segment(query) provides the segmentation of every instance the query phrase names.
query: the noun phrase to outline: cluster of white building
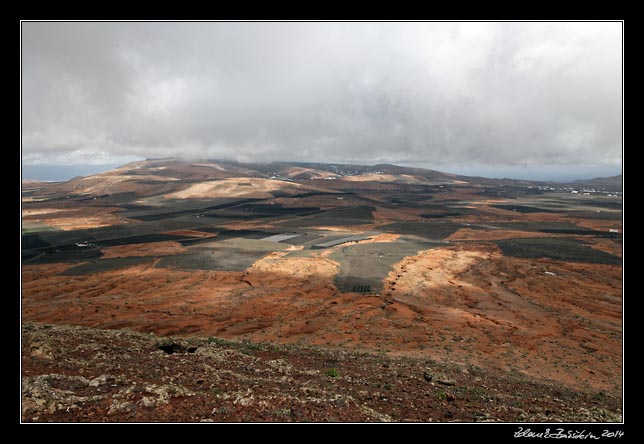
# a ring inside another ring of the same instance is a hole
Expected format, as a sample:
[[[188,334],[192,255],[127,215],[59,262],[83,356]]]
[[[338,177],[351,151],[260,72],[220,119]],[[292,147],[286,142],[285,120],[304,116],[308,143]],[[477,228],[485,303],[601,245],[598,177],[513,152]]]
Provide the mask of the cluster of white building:
[[[585,188],[577,189],[569,187],[565,187],[561,188],[560,187],[544,186],[539,186],[538,189],[545,191],[551,191],[568,192],[572,194],[593,195],[603,195],[607,197],[622,197],[622,191],[613,191],[599,190],[592,188]]]

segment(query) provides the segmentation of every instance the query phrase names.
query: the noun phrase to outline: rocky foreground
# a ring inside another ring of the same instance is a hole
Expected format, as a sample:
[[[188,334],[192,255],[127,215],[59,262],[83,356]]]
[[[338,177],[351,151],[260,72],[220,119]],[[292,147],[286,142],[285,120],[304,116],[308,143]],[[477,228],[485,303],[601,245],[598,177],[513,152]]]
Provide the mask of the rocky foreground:
[[[378,421],[419,422],[617,422],[622,420],[621,400],[607,393],[574,391],[554,384],[535,383],[521,373],[493,374],[474,367],[462,367],[409,358],[394,358],[379,354],[367,354],[339,349],[228,341],[216,338],[167,338],[124,330],[102,330],[82,327],[25,322],[22,328],[22,421],[27,422],[370,422]]]

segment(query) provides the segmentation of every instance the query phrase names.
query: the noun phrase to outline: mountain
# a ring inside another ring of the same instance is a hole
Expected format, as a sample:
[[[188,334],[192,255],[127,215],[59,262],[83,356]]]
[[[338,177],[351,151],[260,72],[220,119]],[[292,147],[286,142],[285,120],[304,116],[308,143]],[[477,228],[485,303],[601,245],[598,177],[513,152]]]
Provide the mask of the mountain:
[[[595,179],[581,180],[577,180],[566,185],[568,186],[572,186],[576,188],[580,188],[600,190],[605,191],[621,191],[623,188],[623,175],[616,175],[616,176],[593,178]]]
[[[170,198],[204,198],[237,196],[264,197],[269,193],[279,191],[290,195],[310,191],[334,193],[326,185],[330,184],[329,180],[340,180],[372,182],[390,182],[416,184],[433,184],[437,179],[440,183],[456,181],[456,176],[428,170],[387,165],[366,166],[358,165],[285,162],[240,164],[235,162],[207,160],[191,162],[172,159],[151,159],[130,163],[109,171],[82,177],[76,177],[68,181],[50,184],[47,188],[51,193],[95,196],[131,193],[141,196],[164,195]]]
[[[239,196],[260,197],[278,191],[291,195],[305,191],[332,192],[342,184],[348,187],[365,187],[372,183],[383,183],[403,185],[447,185],[474,184],[486,186],[541,186],[548,185],[562,187],[587,188],[608,191],[622,190],[622,175],[564,183],[560,183],[507,179],[494,179],[456,175],[428,169],[398,166],[389,164],[363,165],[332,163],[288,162],[254,163],[240,163],[231,161],[207,160],[190,162],[172,158],[162,159],[148,159],[127,164],[112,170],[48,185],[47,189],[53,193],[65,193],[77,195],[100,195],[126,193],[133,193],[139,196],[164,195],[171,198],[203,198]]]

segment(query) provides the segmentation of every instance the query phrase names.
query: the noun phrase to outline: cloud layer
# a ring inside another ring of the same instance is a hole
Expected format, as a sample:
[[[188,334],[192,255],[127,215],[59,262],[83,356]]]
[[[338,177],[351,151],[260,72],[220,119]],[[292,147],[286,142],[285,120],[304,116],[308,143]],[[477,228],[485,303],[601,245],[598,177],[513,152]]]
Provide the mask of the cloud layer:
[[[23,164],[113,163],[147,157],[223,158],[245,161],[281,160],[414,163],[425,166],[458,165],[617,165],[621,163],[622,54],[621,23],[22,23],[22,92]]]

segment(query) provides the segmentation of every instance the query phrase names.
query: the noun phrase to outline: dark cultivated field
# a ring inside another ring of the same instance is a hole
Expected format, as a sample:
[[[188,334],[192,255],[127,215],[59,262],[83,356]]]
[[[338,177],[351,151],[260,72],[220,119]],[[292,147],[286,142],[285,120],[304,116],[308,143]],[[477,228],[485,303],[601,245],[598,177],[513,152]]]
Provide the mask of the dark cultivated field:
[[[148,205],[134,204],[130,204],[124,203],[126,204],[120,204],[119,206],[127,211],[137,212],[142,211],[144,211],[155,210],[159,208],[152,206]]]
[[[408,195],[391,196],[386,199],[388,203],[397,204],[407,204],[411,202],[418,203],[424,203],[434,198],[432,194],[416,195],[410,194]],[[436,204],[426,204],[425,207],[436,207]]]
[[[619,201],[610,200],[610,201],[594,199],[592,200],[577,200],[568,203],[583,206],[587,206],[605,208],[613,210],[623,210],[623,204],[621,200]]]
[[[450,217],[458,217],[462,215],[464,215],[464,213],[451,212],[447,212],[445,213],[425,214],[420,214],[420,216],[426,219],[438,219]]]
[[[180,240],[181,245],[185,247],[188,246],[212,242],[216,240],[218,238],[215,236],[210,236],[212,237],[197,238]]]
[[[70,245],[64,247],[48,249],[41,252],[40,254],[31,256],[31,259],[26,259],[23,255],[23,262],[31,264],[45,264],[50,263],[73,262],[95,259],[101,257],[103,253],[97,248],[87,248],[77,247],[74,245]]]
[[[575,234],[596,234],[600,232],[594,230],[581,228],[578,226],[570,222],[493,222],[489,225],[520,231],[527,231],[552,233]]]
[[[22,250],[28,250],[45,248],[50,246],[50,244],[44,240],[37,234],[27,234],[22,236]]]
[[[539,196],[544,194],[544,191],[540,190],[537,188],[533,188],[522,186],[502,185],[504,186],[491,186],[477,192],[480,196],[492,196],[508,198],[515,198],[527,196]]]
[[[251,221],[255,219],[259,219],[274,218],[279,217],[279,215],[268,213],[257,213],[238,211],[234,210],[226,210],[214,212],[196,214],[195,217],[205,217],[211,219],[216,219],[223,220],[228,219],[232,222],[237,221]]]
[[[32,250],[30,251],[23,251],[21,257],[23,262],[28,262],[28,260],[42,253],[36,250]]]
[[[234,207],[234,209],[238,211],[244,211],[252,213],[265,213],[275,215],[279,215],[312,214],[320,212],[320,208],[314,207],[283,207],[282,204],[245,204]]]
[[[605,211],[585,212],[581,212],[575,211],[573,212],[569,212],[564,214],[565,217],[572,217],[582,219],[601,220],[618,221],[622,220],[622,211]]]
[[[315,216],[309,216],[278,223],[281,226],[291,228],[302,228],[318,226],[350,226],[370,224],[373,220],[373,212],[376,208],[372,206],[356,206],[321,212]]]
[[[569,222],[520,222],[500,223],[494,222],[493,225],[496,226],[521,231],[528,231],[555,234],[582,235],[593,236],[613,239],[617,239],[621,238],[621,234],[604,231],[599,231],[581,227]]]
[[[321,236],[313,234],[303,234],[303,235],[293,238],[282,241],[282,243],[285,243],[291,245],[301,245],[315,241],[322,238],[321,237]]]
[[[218,199],[200,199],[182,200],[172,199],[164,200],[163,206],[119,205],[126,210],[120,214],[131,219],[143,221],[156,221],[184,216],[197,216],[208,215],[215,211],[228,209],[249,204],[253,202],[262,201],[263,199],[220,198]]]
[[[83,242],[88,241],[92,242],[96,240],[96,236],[92,233],[101,231],[103,229],[95,229],[93,230],[80,230],[58,231],[48,231],[39,233],[39,236],[46,242],[52,246],[63,246],[76,243],[77,242]],[[125,227],[114,230],[118,232],[117,236],[121,237],[124,236],[131,235],[131,232]]]
[[[509,211],[516,211],[522,213],[551,213],[556,211],[544,208],[535,207],[531,206],[519,205],[507,205],[504,204],[500,205],[492,205],[492,207],[501,209]]]
[[[130,218],[135,220],[144,221],[157,221],[176,217],[181,216],[193,215],[198,214],[204,211],[201,209],[189,209],[191,210],[186,210],[167,212],[151,212],[147,214],[137,215],[133,215],[127,216]]]
[[[185,236],[181,236],[161,234],[146,234],[148,235],[143,235],[96,241],[96,245],[99,247],[105,247],[123,245],[160,242],[167,241],[178,241],[186,238]]]
[[[615,237],[619,237],[619,234],[602,232],[593,230],[583,229],[569,229],[571,230],[563,229],[543,229],[539,232],[548,233],[559,234],[582,235],[592,235],[602,237],[606,237],[610,238]]]
[[[509,256],[533,259],[540,258],[548,258],[560,261],[564,261],[588,263],[614,265],[622,265],[622,258],[592,248],[586,245],[580,240],[564,238],[523,238],[521,239],[509,239],[494,241],[501,249],[504,255]]]
[[[38,245],[37,242],[44,242],[52,246],[63,246],[86,241],[93,242],[102,246],[122,245],[145,242],[156,242],[160,241],[185,239],[187,237],[158,234],[167,231],[190,229],[216,233],[221,232],[222,228],[215,227],[214,225],[235,222],[241,218],[216,217],[220,220],[214,221],[212,219],[191,217],[186,220],[179,218],[171,218],[128,225],[102,227],[84,230],[70,230],[42,231],[36,234],[27,234],[23,236],[23,243],[26,238],[30,245]],[[23,247],[24,251],[40,247],[34,246],[29,248]]]
[[[250,239],[254,239],[258,240],[269,236],[276,233],[266,232],[267,231],[252,230],[222,230],[217,234],[216,240],[221,241],[221,240],[239,238]]]
[[[131,266],[153,261],[156,257],[127,257],[125,258],[109,258],[99,259],[72,267],[59,274],[62,276],[79,276],[103,272],[123,268],[127,268]]]
[[[383,287],[383,280],[392,269],[393,265],[408,256],[414,255],[421,251],[440,245],[427,242],[415,242],[407,240],[399,240],[395,242],[369,243],[345,246],[331,255],[332,259],[340,264],[340,271],[336,277],[335,284],[340,291],[346,292],[379,293]]]
[[[130,192],[126,192],[122,193],[108,194],[98,198],[94,201],[99,205],[107,206],[118,205],[130,204],[132,201],[136,200],[140,197],[134,193]]]
[[[290,220],[285,222],[281,222],[279,225],[286,228],[303,228],[319,226],[352,226],[369,224],[370,221],[362,219],[356,219],[340,218],[325,216],[321,216],[319,217],[309,217],[297,220]]]
[[[246,251],[227,249],[221,249],[210,253],[206,252],[187,253],[183,254],[164,257],[156,265],[157,268],[174,268],[184,270],[209,270],[239,272],[243,271],[269,252]]]
[[[441,240],[449,236],[453,233],[462,228],[462,224],[458,223],[444,222],[422,222],[401,221],[382,226],[380,229],[386,232],[417,236],[433,240]]]
[[[269,253],[286,249],[287,245],[280,243],[258,240],[266,236],[265,233],[255,232],[252,238],[234,237],[219,240],[219,236],[209,243],[201,243],[191,246],[188,252],[164,257],[157,263],[156,268],[176,268],[184,270],[209,270],[239,272],[245,270],[258,260]],[[255,235],[262,233],[261,238]]]

